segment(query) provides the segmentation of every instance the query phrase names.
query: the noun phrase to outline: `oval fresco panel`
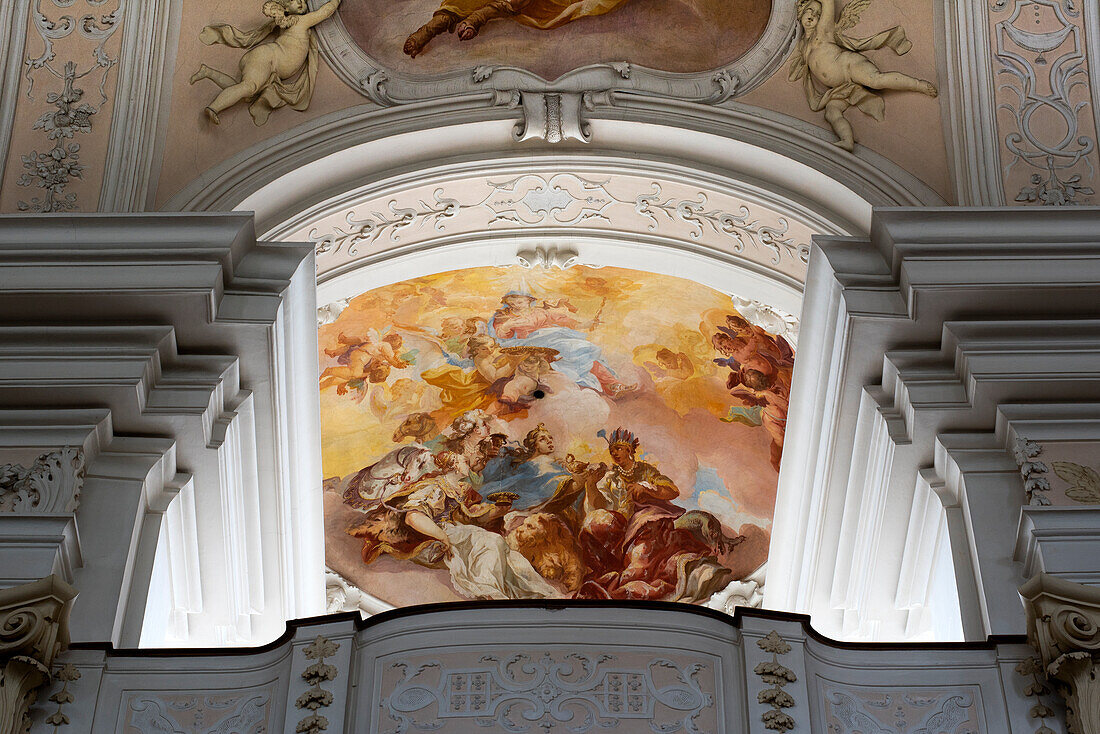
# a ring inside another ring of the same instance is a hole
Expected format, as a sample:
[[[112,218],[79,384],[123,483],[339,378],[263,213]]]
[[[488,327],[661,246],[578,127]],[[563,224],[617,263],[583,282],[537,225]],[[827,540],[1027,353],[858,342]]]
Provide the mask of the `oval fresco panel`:
[[[653,599],[702,603],[734,581],[750,576],[766,562],[794,354],[787,342],[740,318],[729,296],[687,280],[618,268],[527,269],[516,267],[459,270],[396,283],[357,296],[319,335],[327,563],[367,593],[396,606],[467,599],[544,598]]]
[[[356,45],[385,67],[403,74],[437,74],[484,65],[524,68],[550,81],[573,69],[599,63],[627,61],[643,67],[678,73],[701,72],[725,66],[745,54],[763,35],[771,14],[772,0],[492,0],[414,0],[396,5],[380,0],[344,0],[338,14]]]

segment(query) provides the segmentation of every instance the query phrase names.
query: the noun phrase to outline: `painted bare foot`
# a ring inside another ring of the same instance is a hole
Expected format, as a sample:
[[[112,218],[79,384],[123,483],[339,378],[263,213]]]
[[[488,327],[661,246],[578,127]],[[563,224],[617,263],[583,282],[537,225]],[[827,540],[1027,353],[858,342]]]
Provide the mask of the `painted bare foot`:
[[[924,94],[935,99],[938,95],[938,90],[935,85],[928,81],[921,80],[919,91]]]
[[[220,124],[220,119],[218,113],[214,109],[210,107],[206,107],[205,112],[208,118],[215,124]]]
[[[607,387],[606,391],[607,395],[613,399],[615,399],[632,394],[640,390],[640,386],[638,384],[630,385],[620,382],[616,382]]]
[[[205,78],[206,78],[206,66],[202,65],[199,70],[194,73],[190,78],[189,83],[192,85]]]
[[[475,25],[467,20],[464,20],[456,26],[456,32],[460,40],[466,41],[475,37],[479,33],[479,28]]]

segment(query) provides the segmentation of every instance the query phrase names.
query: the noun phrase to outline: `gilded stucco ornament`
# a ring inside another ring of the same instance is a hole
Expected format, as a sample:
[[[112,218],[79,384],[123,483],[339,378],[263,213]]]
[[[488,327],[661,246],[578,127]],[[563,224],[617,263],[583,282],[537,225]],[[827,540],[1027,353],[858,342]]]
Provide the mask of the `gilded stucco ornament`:
[[[39,688],[49,681],[51,667],[55,658],[68,643],[68,616],[76,591],[54,575],[41,580],[0,591],[0,734],[21,734],[29,727],[28,710],[35,702]]]
[[[898,55],[908,53],[912,46],[901,26],[896,26],[866,38],[853,38],[846,33],[859,22],[861,13],[870,5],[871,0],[850,0],[837,15],[836,0],[798,0],[798,17],[802,30],[790,68],[789,80],[802,82],[811,110],[824,112],[826,119],[838,137],[836,145],[850,152],[854,150],[854,130],[844,114],[853,106],[881,123],[885,116],[885,104],[878,92],[882,90],[914,91],[934,98],[939,94],[933,83],[896,72],[882,72],[864,53],[888,47]]]
[[[305,0],[269,0],[262,5],[262,13],[271,19],[259,28],[243,31],[227,24],[212,24],[203,29],[199,37],[206,45],[221,44],[234,48],[247,49],[239,64],[239,79],[203,64],[190,80],[191,84],[207,78],[223,89],[205,109],[207,116],[216,124],[220,123],[220,113],[242,101],[250,100],[249,111],[257,127],[265,124],[273,110],[286,106],[299,111],[307,110],[311,100],[318,66],[318,52],[312,29],[335,13],[342,0],[331,0],[310,13]]]
[[[1027,613],[1029,642],[1038,650],[1049,681],[1066,702],[1069,734],[1089,734],[1100,731],[1100,590],[1041,573],[1026,582],[1020,589]]]

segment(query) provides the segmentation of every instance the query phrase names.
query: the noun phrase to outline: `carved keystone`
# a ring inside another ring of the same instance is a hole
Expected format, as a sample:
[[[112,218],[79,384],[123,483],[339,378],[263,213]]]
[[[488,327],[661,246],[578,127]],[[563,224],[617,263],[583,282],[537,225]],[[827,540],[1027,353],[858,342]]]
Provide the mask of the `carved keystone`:
[[[1100,589],[1070,582],[1041,572],[1026,582],[1020,589],[1027,613],[1029,642],[1037,648],[1050,681],[1065,700],[1067,708],[1067,724],[1071,734],[1090,734],[1100,731]]]
[[[54,575],[32,583],[0,590],[0,715],[0,734],[19,734],[29,727],[28,711],[36,698],[38,689],[49,680],[54,657],[68,644],[68,616],[77,591]]]

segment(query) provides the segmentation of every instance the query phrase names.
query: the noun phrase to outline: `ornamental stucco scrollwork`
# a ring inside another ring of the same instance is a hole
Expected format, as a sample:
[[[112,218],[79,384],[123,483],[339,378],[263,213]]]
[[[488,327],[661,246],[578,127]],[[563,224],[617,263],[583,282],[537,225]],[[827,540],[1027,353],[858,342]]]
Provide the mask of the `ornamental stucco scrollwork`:
[[[978,688],[970,686],[960,686],[941,689],[911,688],[870,688],[827,686],[823,691],[825,720],[830,732],[837,734],[973,734],[982,730],[975,703],[979,698]]]
[[[785,259],[797,259],[804,265],[808,263],[809,253],[809,243],[796,244],[787,236],[789,225],[785,218],[780,217],[776,226],[768,226],[752,218],[749,208],[743,205],[736,213],[707,207],[708,198],[705,193],[699,191],[697,199],[677,199],[673,197],[662,197],[661,185],[654,182],[652,193],[638,196],[635,200],[635,211],[651,221],[650,230],[656,230],[661,223],[658,213],[669,221],[679,221],[692,227],[687,236],[699,240],[708,229],[715,234],[732,238],[732,251],[741,254],[748,244],[770,252],[772,264],[778,265]]]
[[[67,448],[39,456],[29,468],[19,464],[0,465],[0,512],[37,513],[63,513],[74,512],[79,504],[80,492],[85,474],[84,452],[79,449]]]
[[[704,691],[697,677],[707,666],[701,662],[679,665],[665,658],[656,658],[641,666],[617,665],[615,656],[544,652],[539,656],[520,653],[508,656],[483,655],[476,666],[450,667],[434,659],[418,663],[398,661],[390,667],[401,671],[401,677],[380,702],[384,711],[394,723],[392,734],[439,729],[450,723],[494,727],[507,732],[523,732],[563,725],[576,734],[617,727],[627,721],[646,722],[653,731],[681,731],[702,734],[697,719],[715,703],[712,695]],[[658,672],[666,674],[659,683]]]
[[[551,82],[528,70],[502,64],[475,64],[460,72],[431,74],[403,72],[387,66],[360,47],[339,16],[317,28],[319,44],[326,61],[345,82],[378,105],[392,106],[436,99],[447,96],[485,94],[489,104],[498,105],[504,96],[531,98],[531,104],[545,106],[536,119],[541,120],[555,113],[545,104],[549,98],[556,97],[563,103],[566,95],[576,95],[586,105],[585,96],[600,96],[610,100],[611,95],[624,92],[711,104],[719,104],[738,94],[746,92],[767,80],[782,62],[796,34],[794,2],[775,2],[764,35],[740,58],[719,67],[692,73],[672,73],[651,69],[622,60],[591,63],[568,71]],[[569,129],[579,141],[588,139],[582,123]],[[313,8],[321,8],[324,0],[309,0]],[[534,127],[537,137],[544,137],[530,121],[524,127]]]
[[[1002,129],[1006,194],[1018,202],[1057,206],[1083,203],[1095,193],[1089,182],[1096,179],[1096,142],[1089,111],[1094,103],[1089,94],[1089,65],[1084,42],[1085,33],[1078,4],[1066,0],[992,0],[990,8],[993,23],[995,72],[999,81],[996,92],[999,119],[1006,125]],[[1027,182],[1009,177],[1017,167],[1026,173]],[[1052,116],[1059,122],[1051,125]]]
[[[444,185],[422,186],[392,195],[365,200],[335,215],[331,215],[289,236],[309,238],[317,250],[319,272],[393,247],[467,233],[513,229],[556,228],[612,229],[624,233],[653,234],[714,247],[801,280],[805,273],[813,231],[809,226],[728,193],[707,192],[688,184],[653,181],[636,176],[596,175],[584,173],[523,173],[518,175],[455,180]]]
[[[1028,580],[1019,590],[1027,613],[1029,642],[1037,649],[1048,681],[1066,702],[1067,723],[1070,734],[1089,734],[1100,730],[1100,590],[1041,573]]]
[[[106,46],[121,25],[127,0],[120,0],[112,12],[98,14],[88,13],[78,18],[65,14],[53,20],[42,10],[43,3],[48,1],[57,9],[71,8],[75,0],[34,0],[32,15],[33,25],[42,41],[42,52],[37,56],[28,56],[25,62],[28,98],[33,100],[37,81],[42,71],[61,82],[61,90],[46,93],[46,101],[53,108],[40,115],[32,129],[43,131],[53,146],[44,152],[34,150],[22,156],[24,172],[18,181],[18,186],[42,189],[43,195],[16,204],[20,210],[42,213],[71,211],[78,207],[77,194],[67,191],[72,179],[83,179],[84,166],[80,161],[80,146],[75,137],[92,133],[92,119],[108,101],[106,90],[110,70],[118,63],[118,56],[111,53]],[[56,43],[74,34],[96,43],[86,67],[70,59],[58,68]],[[75,85],[83,80],[94,83],[98,79],[99,101],[93,105],[84,99],[85,90]],[[110,0],[86,0],[94,9],[104,5]]]
[[[129,694],[124,707],[126,718],[123,730],[126,734],[141,732],[193,732],[205,734],[232,734],[268,731],[272,718],[272,701],[276,683],[261,687],[239,690],[200,691],[180,693],[141,691]]]
[[[49,681],[54,658],[68,645],[68,616],[77,591],[54,576],[31,583],[0,590],[0,734],[23,734],[29,726],[28,710],[35,702],[39,688]]]

